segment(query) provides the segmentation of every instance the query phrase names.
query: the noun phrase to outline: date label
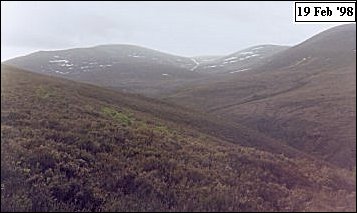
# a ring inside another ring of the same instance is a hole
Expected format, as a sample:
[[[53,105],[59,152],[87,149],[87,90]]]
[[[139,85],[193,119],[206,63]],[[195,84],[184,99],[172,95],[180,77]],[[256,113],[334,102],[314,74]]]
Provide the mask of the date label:
[[[295,2],[295,22],[351,22],[355,22],[356,20],[355,8],[356,2],[309,2],[303,1],[305,2]]]

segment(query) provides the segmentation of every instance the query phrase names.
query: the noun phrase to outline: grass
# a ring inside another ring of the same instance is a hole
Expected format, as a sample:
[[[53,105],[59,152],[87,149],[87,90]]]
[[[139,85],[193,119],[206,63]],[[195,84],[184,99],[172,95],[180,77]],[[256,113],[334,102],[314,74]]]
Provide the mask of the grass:
[[[120,112],[116,111],[114,108],[108,107],[102,107],[101,111],[107,116],[117,121],[126,125],[128,125],[132,124],[133,120],[132,115],[128,113]]]
[[[43,87],[44,86],[39,86],[36,90],[35,92],[37,96],[41,99],[45,99],[55,96],[55,92],[50,89]]]

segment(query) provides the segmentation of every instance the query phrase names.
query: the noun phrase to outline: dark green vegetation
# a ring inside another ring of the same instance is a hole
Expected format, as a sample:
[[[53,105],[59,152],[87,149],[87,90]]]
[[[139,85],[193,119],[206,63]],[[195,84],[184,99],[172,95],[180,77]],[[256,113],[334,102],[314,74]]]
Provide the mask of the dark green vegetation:
[[[185,211],[279,211],[329,210],[340,211],[355,210],[355,173],[311,159],[294,155],[297,151],[291,149],[291,157],[237,145],[270,138],[257,135],[256,140],[240,133],[240,127],[227,125],[227,129],[236,128],[238,133],[225,138],[222,134],[210,130],[224,128],[217,119],[205,117],[180,107],[138,96],[119,93],[93,86],[36,74],[2,65],[1,72],[1,211],[148,211],[152,210]]]

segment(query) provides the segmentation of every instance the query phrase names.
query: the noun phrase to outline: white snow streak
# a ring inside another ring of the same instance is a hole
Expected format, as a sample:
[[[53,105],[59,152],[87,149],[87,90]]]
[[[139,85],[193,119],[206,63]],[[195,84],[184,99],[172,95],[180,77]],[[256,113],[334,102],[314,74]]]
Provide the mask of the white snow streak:
[[[224,61],[228,61],[236,59],[238,57],[232,57],[224,59]]]
[[[189,70],[194,71],[196,68],[197,70],[197,68],[199,65],[199,63],[193,58],[190,59],[195,63],[194,67],[193,67]]]
[[[69,61],[64,59],[62,60],[51,60],[48,62],[53,63],[63,63],[61,62],[68,63]]]
[[[243,69],[235,71],[230,72],[231,74],[234,73],[241,72],[249,70],[248,67],[247,69]]]

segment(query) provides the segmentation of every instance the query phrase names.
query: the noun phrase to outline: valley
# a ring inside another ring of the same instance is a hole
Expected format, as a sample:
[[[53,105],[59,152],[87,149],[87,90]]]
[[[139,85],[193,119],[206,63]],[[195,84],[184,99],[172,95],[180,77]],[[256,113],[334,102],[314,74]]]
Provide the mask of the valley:
[[[294,46],[260,44],[225,55],[207,55],[191,57],[178,56],[134,45],[110,44],[91,47],[37,52],[2,62],[1,72],[1,211],[356,211],[356,27],[353,23],[328,29]]]

